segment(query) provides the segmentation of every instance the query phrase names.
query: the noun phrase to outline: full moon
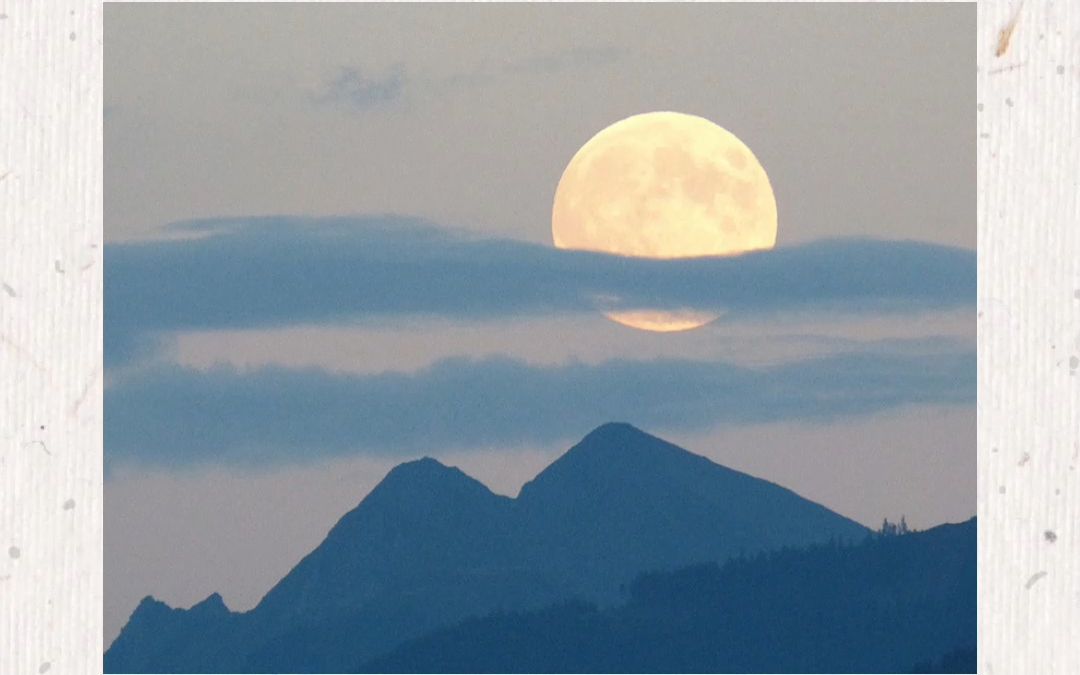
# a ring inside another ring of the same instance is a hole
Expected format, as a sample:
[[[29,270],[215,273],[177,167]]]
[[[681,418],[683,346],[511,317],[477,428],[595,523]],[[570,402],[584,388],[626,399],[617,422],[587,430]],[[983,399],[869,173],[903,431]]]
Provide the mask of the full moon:
[[[767,174],[750,149],[732,133],[705,118],[674,112],[653,112],[632,116],[606,127],[586,142],[570,160],[556,188],[552,218],[554,246],[647,258],[678,258],[737,254],[774,247],[777,233],[777,213],[774,195]],[[688,330],[704,325],[717,318],[715,314],[676,307],[606,313],[610,319],[633,328],[661,332]]]

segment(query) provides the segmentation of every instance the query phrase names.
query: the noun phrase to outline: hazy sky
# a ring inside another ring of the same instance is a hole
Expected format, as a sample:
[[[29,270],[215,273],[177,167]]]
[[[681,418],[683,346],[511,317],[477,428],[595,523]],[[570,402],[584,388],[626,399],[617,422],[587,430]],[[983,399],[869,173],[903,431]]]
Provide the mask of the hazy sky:
[[[975,511],[974,220],[974,5],[550,4],[530,5],[106,5],[105,54],[106,390],[106,641],[146,593],[184,607],[218,590],[233,609],[248,608],[396,463],[425,454],[456,464],[501,493],[511,494],[589,429],[618,417],[737,469],[777,482],[869,525],[904,514],[917,527],[966,518]],[[710,118],[747,142],[769,174],[778,204],[780,251],[754,259],[656,267],[550,249],[550,212],[556,183],[569,158],[594,132],[631,113],[673,109]],[[646,333],[614,324],[593,311],[587,299],[599,291],[729,310],[716,324],[680,334]],[[894,241],[821,241],[840,236]]]

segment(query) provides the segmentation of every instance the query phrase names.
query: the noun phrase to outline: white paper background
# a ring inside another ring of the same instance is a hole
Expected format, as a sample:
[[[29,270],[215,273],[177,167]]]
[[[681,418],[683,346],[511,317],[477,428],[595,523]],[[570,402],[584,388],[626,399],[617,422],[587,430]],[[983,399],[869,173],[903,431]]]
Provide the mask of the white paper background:
[[[0,301],[0,674],[101,672],[102,540],[102,465],[101,292],[102,162],[101,7],[70,0],[0,0]]]
[[[0,0],[0,673],[101,673],[102,531],[101,213],[102,6],[69,0]],[[1080,673],[1080,590],[1076,570],[1080,545],[1080,219],[1080,3],[1032,1],[981,3],[978,12],[978,132],[979,362],[980,673]],[[1017,13],[1019,18],[1007,52],[995,56],[1000,31]]]
[[[977,132],[979,205],[979,395],[980,673],[1080,673],[1080,589],[1076,571],[1080,556],[1080,368],[1080,114],[1080,3],[1027,1],[1020,10],[1010,46],[1002,57],[995,56],[1000,30],[1017,14],[1018,2],[979,3]]]

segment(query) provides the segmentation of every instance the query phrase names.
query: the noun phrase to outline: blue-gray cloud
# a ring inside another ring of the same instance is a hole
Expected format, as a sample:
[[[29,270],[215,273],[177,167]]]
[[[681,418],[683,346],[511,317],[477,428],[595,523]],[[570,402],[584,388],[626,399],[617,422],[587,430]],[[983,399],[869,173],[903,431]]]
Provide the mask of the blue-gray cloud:
[[[831,240],[732,257],[654,260],[572,251],[512,240],[483,239],[399,217],[352,217],[320,218],[267,217],[193,222],[173,227],[196,237],[187,239],[110,245],[105,249],[106,359],[110,365],[123,360],[123,348],[144,343],[157,334],[183,330],[262,328],[304,324],[353,323],[406,315],[423,315],[467,320],[586,311],[656,307],[719,310],[730,320],[752,314],[798,311],[872,313],[953,308],[974,305],[976,281],[975,252],[924,243],[853,239]]]
[[[529,74],[554,73],[578,67],[590,67],[606,65],[616,62],[623,56],[623,51],[613,47],[591,47],[579,46],[565,51],[550,53],[503,63],[501,71],[507,74]]]
[[[314,100],[318,103],[328,103],[342,106],[355,110],[363,110],[388,103],[401,97],[405,84],[405,75],[403,66],[399,65],[380,76],[371,76],[354,67],[342,67],[326,82],[321,90],[315,93]]]
[[[547,368],[507,359],[445,360],[419,372],[351,375],[275,367],[246,372],[224,367],[201,372],[170,365],[139,371],[106,390],[105,446],[107,466],[130,462],[174,466],[294,462],[352,453],[411,456],[438,453],[447,449],[544,443],[573,439],[603,422],[622,419],[656,432],[703,429],[719,424],[765,423],[786,420],[821,420],[880,411],[907,404],[973,403],[976,395],[976,361],[973,351],[917,355],[849,354],[754,369],[724,363],[675,360],[639,361],[614,360],[596,365],[576,364]]]
[[[404,65],[398,64],[379,75],[373,75],[369,72],[353,66],[341,66],[331,73],[322,85],[311,97],[314,102],[321,104],[329,103],[358,111],[380,106],[401,98],[405,93],[406,85],[438,94],[444,93],[447,89],[488,84],[500,79],[553,74],[576,68],[596,67],[610,64],[622,57],[623,51],[612,47],[581,47],[514,59],[485,59],[473,70],[439,78],[414,80],[406,77]]]
[[[579,46],[567,50],[550,52],[518,58],[484,58],[473,69],[426,81],[420,85],[438,96],[455,89],[489,85],[502,80],[518,79],[555,74],[571,70],[595,68],[615,63],[626,55],[623,50],[610,46]]]

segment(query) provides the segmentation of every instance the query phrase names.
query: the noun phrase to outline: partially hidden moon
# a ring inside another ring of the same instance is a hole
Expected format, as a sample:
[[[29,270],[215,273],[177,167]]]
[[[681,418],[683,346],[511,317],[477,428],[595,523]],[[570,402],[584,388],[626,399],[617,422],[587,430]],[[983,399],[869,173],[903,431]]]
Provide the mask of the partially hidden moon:
[[[777,234],[777,211],[773,191],[765,170],[750,149],[732,133],[703,117],[673,112],[653,112],[628,117],[601,130],[581,147],[564,170],[556,189],[551,221],[555,247],[603,252],[616,255],[665,259],[732,255],[774,247]],[[660,307],[605,314],[612,320],[637,329],[665,332],[688,330],[712,322],[718,314],[683,308]]]

